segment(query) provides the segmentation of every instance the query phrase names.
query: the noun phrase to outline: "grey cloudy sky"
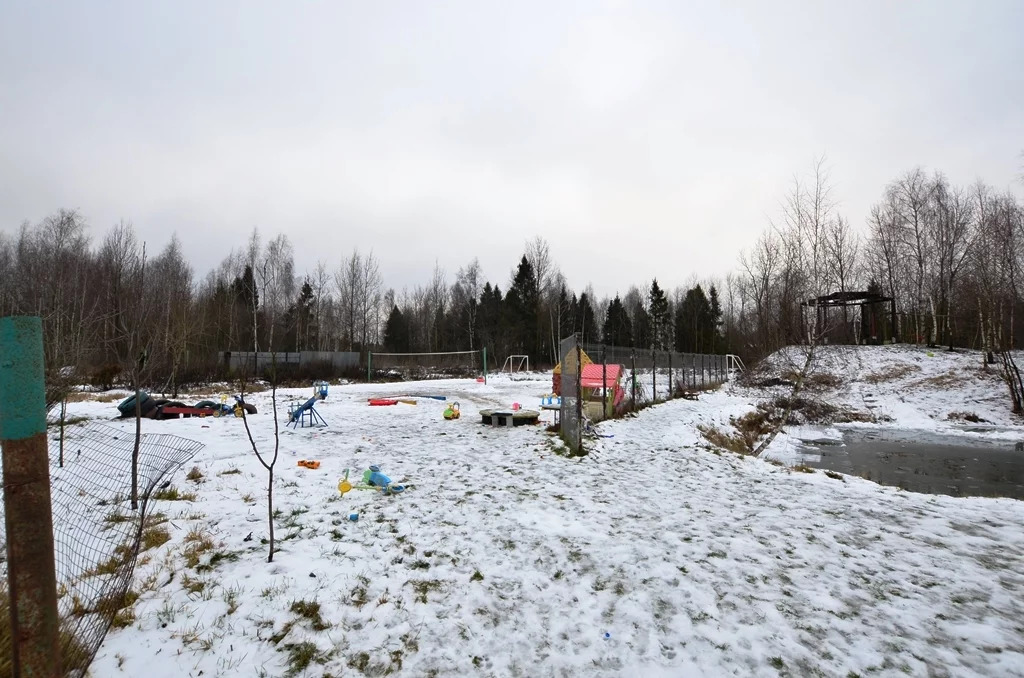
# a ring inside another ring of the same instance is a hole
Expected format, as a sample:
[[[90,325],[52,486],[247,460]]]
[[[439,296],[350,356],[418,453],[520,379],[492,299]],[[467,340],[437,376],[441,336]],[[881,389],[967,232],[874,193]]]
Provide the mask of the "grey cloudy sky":
[[[23,219],[38,220],[58,207],[77,207],[88,217],[95,238],[120,218],[131,219],[155,252],[177,231],[199,276],[207,273],[257,225],[264,234],[289,233],[300,272],[324,258],[332,268],[355,247],[376,252],[389,287],[426,283],[436,260],[450,274],[477,255],[488,278],[504,287],[526,240],[541,234],[575,290],[592,281],[600,295],[657,277],[669,288],[696,276],[723,275],[774,214],[792,176],[826,153],[842,212],[859,227],[889,179],[917,165],[943,170],[957,184],[982,178],[1000,190],[1017,190],[1024,142],[1024,2],[545,2],[201,2],[47,3],[6,0],[0,5],[0,230],[13,233]]]

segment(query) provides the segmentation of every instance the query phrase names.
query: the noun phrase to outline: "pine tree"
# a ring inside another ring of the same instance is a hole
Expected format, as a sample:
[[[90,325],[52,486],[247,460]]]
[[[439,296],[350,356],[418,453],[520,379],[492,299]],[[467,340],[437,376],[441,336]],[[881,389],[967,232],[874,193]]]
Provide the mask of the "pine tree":
[[[609,305],[603,329],[603,342],[610,345],[627,347],[632,345],[632,325],[628,313],[617,294]]]
[[[409,329],[407,321],[398,306],[394,305],[386,322],[383,342],[385,351],[398,352],[407,352],[410,350],[409,341]]]
[[[656,279],[653,279],[649,295],[650,335],[650,341],[653,348],[663,350],[669,348],[671,333],[669,306],[667,298]]]
[[[524,254],[520,262],[505,300],[510,324],[511,345],[514,350],[528,355],[535,361],[539,356],[538,335],[539,292],[535,274],[532,265]]]
[[[579,299],[577,313],[576,328],[581,334],[581,342],[591,342],[595,341],[599,338],[596,326],[595,314],[587,294],[582,292]]]

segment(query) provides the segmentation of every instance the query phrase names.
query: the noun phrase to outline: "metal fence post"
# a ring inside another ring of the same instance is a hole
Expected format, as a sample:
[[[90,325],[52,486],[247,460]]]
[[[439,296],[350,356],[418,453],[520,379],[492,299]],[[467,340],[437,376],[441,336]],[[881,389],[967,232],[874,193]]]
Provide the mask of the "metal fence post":
[[[705,380],[706,378],[705,373],[706,369],[705,364],[705,354],[701,354],[701,387],[704,388],[705,386]]]
[[[632,408],[635,412],[637,405],[636,384],[637,380],[635,358],[635,350],[631,350],[631,363],[632,369],[631,374],[632,386],[631,384],[632,392]]]
[[[651,354],[652,356],[652,404],[657,403],[656,380],[657,365],[656,356],[657,354],[656,349],[652,348]]]
[[[577,334],[576,343],[576,364],[577,368],[576,373],[577,415],[577,434],[578,448],[575,453],[582,454],[583,409],[582,378],[583,365],[582,360],[582,348],[579,338]]]
[[[56,678],[60,670],[57,600],[46,424],[42,323],[39,317],[0,318],[0,443],[2,454],[11,634],[13,677]]]
[[[670,350],[668,353],[668,383],[669,391],[668,399],[672,399],[674,396],[674,389],[672,367],[672,353]]]

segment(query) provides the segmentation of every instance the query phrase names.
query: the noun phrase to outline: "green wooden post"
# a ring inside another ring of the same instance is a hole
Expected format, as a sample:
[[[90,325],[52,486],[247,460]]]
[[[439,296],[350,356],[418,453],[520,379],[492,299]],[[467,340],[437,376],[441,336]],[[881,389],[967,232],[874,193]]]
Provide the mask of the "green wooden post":
[[[483,349],[483,371],[484,383],[487,384],[487,350],[486,345]]]
[[[0,317],[0,443],[2,458],[6,531],[13,677],[56,678],[60,671],[57,601],[46,425],[42,323],[39,317]]]
[[[367,382],[369,383],[371,382],[372,366],[372,352],[368,351],[367,374]]]

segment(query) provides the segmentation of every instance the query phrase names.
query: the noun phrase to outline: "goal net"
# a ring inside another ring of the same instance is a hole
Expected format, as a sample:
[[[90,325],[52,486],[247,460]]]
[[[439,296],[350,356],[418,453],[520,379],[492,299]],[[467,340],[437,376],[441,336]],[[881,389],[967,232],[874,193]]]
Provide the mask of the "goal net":
[[[501,371],[503,374],[508,373],[510,376],[524,371],[529,372],[529,355],[509,355],[503,364]]]
[[[389,379],[421,379],[466,378],[475,377],[484,373],[484,354],[482,350],[469,351],[412,353],[395,353],[371,352],[368,356],[368,380]]]

